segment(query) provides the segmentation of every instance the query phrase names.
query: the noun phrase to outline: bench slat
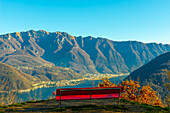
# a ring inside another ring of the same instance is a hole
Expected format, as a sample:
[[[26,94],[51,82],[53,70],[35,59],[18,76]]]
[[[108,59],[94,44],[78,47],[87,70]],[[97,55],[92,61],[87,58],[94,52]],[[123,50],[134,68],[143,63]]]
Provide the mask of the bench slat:
[[[59,91],[61,91],[61,95],[63,96],[70,95],[90,95],[90,90],[78,90],[74,91],[73,89],[73,91],[61,90]],[[119,89],[109,89],[111,90],[105,89],[100,90],[98,89],[93,89],[91,92],[91,94],[110,94],[117,93],[121,90]]]
[[[90,93],[90,89],[91,90],[93,91],[91,93],[94,94],[107,94],[118,93],[120,88],[121,88],[120,93],[124,92],[124,87],[103,87],[105,88],[101,87],[93,87],[91,88],[66,88],[56,89],[56,95],[60,95],[60,91],[61,91],[61,95],[63,96],[70,95],[89,95]]]
[[[67,96],[61,96],[61,100],[63,101],[64,100],[89,100],[90,99],[90,95],[71,95]],[[114,93],[116,94],[93,94],[91,95],[91,99],[104,99],[115,98],[119,98],[119,93]],[[60,101],[60,96],[56,96],[56,100],[59,101]]]

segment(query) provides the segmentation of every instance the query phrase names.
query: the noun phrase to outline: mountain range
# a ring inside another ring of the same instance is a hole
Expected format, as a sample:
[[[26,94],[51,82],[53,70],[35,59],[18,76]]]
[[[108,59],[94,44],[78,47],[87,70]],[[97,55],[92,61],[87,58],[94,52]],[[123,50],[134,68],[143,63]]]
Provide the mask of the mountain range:
[[[9,33],[4,35],[0,35],[0,62],[8,64],[17,68],[23,69],[32,67],[33,68],[37,66],[59,66],[69,68],[79,73],[114,73],[112,74],[121,73],[127,73],[131,72],[159,55],[164,53],[170,51],[170,45],[166,44],[149,43],[145,43],[134,41],[114,41],[103,38],[96,38],[89,36],[85,37],[79,36],[78,37],[69,35],[68,33],[62,32],[49,32],[42,30],[36,31],[30,30],[25,32],[21,32]]]

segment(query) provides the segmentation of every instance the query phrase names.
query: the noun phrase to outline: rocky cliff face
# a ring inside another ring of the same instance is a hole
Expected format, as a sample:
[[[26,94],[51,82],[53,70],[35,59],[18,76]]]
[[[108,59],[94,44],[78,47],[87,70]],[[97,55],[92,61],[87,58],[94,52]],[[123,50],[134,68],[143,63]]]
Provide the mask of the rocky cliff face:
[[[4,35],[0,35],[0,62],[2,62],[16,67],[19,66],[30,66],[49,65],[53,65],[71,68],[77,72],[86,73],[97,73],[95,72],[104,73],[124,73],[131,72],[154,58],[159,55],[164,53],[170,51],[170,45],[166,45],[154,43],[145,43],[134,41],[125,41],[121,42],[113,41],[107,39],[101,38],[94,38],[90,36],[88,37],[75,37],[68,34],[64,32],[60,32],[50,33],[46,31],[41,30],[37,31],[32,30],[25,32],[17,32]]]

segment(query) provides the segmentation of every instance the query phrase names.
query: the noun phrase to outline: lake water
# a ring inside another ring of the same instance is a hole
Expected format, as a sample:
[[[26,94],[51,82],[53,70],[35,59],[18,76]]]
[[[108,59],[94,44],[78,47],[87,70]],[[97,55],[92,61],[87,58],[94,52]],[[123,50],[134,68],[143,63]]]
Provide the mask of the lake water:
[[[56,87],[45,87],[33,90],[34,91],[19,93],[17,95],[19,100],[22,99],[22,101],[27,101],[35,99],[36,100],[45,100],[53,96],[52,94],[54,93],[52,92],[56,90],[56,88],[75,88],[90,87],[97,87],[99,82],[99,81],[102,82],[102,80],[86,80],[82,83],[74,86],[70,86]],[[125,76],[115,77],[109,79],[111,82],[117,84],[123,80],[123,78],[127,76],[126,74]]]

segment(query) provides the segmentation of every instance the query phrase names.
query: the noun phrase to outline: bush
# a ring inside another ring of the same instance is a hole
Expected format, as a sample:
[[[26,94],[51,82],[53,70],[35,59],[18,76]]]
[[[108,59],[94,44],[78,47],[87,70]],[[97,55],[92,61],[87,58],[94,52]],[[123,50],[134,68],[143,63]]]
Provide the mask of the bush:
[[[142,89],[139,90],[140,86],[138,81],[128,80],[124,81],[121,82],[123,83],[118,85],[120,86],[124,86],[125,91],[126,92],[122,94],[122,98],[129,101],[134,102],[142,103],[151,105],[160,106],[162,105],[161,100],[156,96],[156,92],[151,88],[149,84],[147,86],[143,86]],[[116,87],[117,85],[113,83],[110,82],[108,78],[104,79],[104,78],[102,79],[103,83],[99,83],[98,87]]]

